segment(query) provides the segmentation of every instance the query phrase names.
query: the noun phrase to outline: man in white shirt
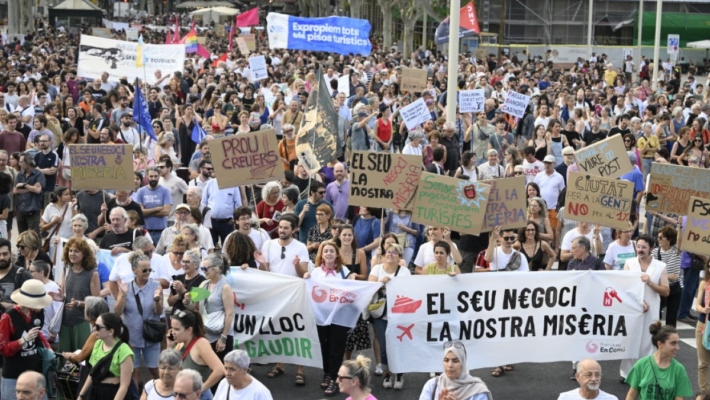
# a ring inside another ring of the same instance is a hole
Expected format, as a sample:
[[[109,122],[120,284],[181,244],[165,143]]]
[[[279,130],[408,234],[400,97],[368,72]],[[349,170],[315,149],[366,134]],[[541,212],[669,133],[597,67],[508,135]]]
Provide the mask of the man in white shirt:
[[[158,161],[158,165],[160,177],[158,184],[168,189],[172,200],[171,211],[168,217],[168,224],[175,221],[175,215],[174,215],[177,205],[182,204],[183,196],[187,192],[188,187],[184,180],[176,176],[172,173],[173,167],[172,161],[168,159]]]
[[[133,250],[141,250],[150,260],[150,264],[152,271],[149,277],[150,279],[159,281],[163,289],[167,289],[172,281],[172,271],[174,271],[168,258],[155,253],[155,248],[150,238],[146,236],[138,236],[133,242]],[[118,257],[110,273],[108,285],[114,298],[117,298],[119,288],[118,284],[118,280],[125,283],[129,283],[135,279],[135,275],[128,259],[129,253],[125,253]]]
[[[602,375],[601,367],[597,361],[590,359],[586,359],[578,362],[575,377],[581,388],[561,393],[557,400],[583,400],[587,399],[600,400],[619,400],[616,396],[612,395],[600,390]]]
[[[133,118],[131,112],[127,112],[122,115],[120,119],[121,120],[120,129],[116,139],[121,139],[125,144],[135,145],[140,143],[140,135],[138,131],[133,127]]]
[[[233,215],[237,226],[237,230],[229,234],[224,242],[229,243],[230,238],[233,237],[235,232],[239,232],[250,237],[256,248],[257,249],[261,249],[266,242],[270,240],[270,237],[268,233],[262,229],[258,228],[254,228],[252,224],[255,220],[252,210],[247,206],[240,206],[235,210]],[[228,247],[226,243],[224,248]]]
[[[527,146],[524,150],[525,157],[522,166],[526,182],[526,184],[534,181],[535,177],[545,169],[544,164],[535,157],[536,148],[532,146]]]
[[[564,178],[562,175],[555,171],[555,156],[551,155],[548,155],[543,158],[544,171],[536,175],[534,181],[540,187],[540,197],[545,200],[548,210],[548,215],[553,229],[555,229],[558,221],[556,208],[560,192],[566,187]]]
[[[298,226],[298,219],[295,215],[289,214],[283,214],[279,222],[278,232],[279,238],[267,241],[262,245],[260,255],[262,260],[257,259],[261,264],[260,269],[291,276],[302,277],[308,269],[308,263],[309,257],[306,245],[293,238],[293,233]]]
[[[529,271],[527,258],[518,251],[513,249],[513,245],[517,238],[517,230],[513,229],[501,230],[500,226],[496,226],[491,232],[490,236],[489,245],[485,254],[485,259],[489,264],[489,269],[484,269],[476,267],[476,272],[518,271]],[[500,241],[500,246],[496,245]]]

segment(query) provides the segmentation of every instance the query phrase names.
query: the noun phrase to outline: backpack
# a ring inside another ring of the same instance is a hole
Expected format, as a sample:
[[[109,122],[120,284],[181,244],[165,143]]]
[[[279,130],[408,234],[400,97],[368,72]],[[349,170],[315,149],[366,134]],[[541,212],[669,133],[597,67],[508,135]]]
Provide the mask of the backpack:
[[[488,251],[485,249],[481,251],[480,251],[477,256],[475,262],[475,266],[482,268],[488,269],[490,268],[490,264],[485,260],[486,251]]]

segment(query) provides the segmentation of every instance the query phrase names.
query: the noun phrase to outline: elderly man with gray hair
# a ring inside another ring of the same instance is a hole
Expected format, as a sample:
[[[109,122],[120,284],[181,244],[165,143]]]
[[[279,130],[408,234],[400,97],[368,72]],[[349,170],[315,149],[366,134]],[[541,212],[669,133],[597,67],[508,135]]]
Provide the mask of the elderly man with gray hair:
[[[259,381],[249,374],[250,359],[247,353],[242,350],[233,350],[224,357],[224,364],[226,373],[225,377],[219,384],[214,396],[214,400],[244,399],[259,400],[272,400],[272,396],[269,390]]]
[[[46,380],[42,374],[34,371],[29,371],[21,373],[17,380],[15,388],[15,396],[17,400],[38,400],[46,398]]]
[[[155,253],[155,247],[151,239],[146,236],[138,236],[133,242],[132,250],[140,250],[150,259],[151,269],[150,279],[159,281],[163,289],[167,289],[172,279],[171,275],[174,270],[167,257]],[[117,258],[113,268],[109,277],[109,287],[114,298],[117,298],[119,289],[119,282],[129,283],[135,279],[135,275],[128,259],[129,253],[123,253]]]
[[[203,381],[201,376],[197,371],[189,369],[184,369],[177,374],[173,387],[173,396],[175,399],[186,400],[196,400],[201,398]]]
[[[579,383],[580,387],[560,394],[557,400],[573,400],[584,399],[607,400],[619,400],[616,396],[606,393],[600,389],[602,378],[602,369],[599,363],[592,359],[584,359],[578,363],[574,375],[574,379]]]

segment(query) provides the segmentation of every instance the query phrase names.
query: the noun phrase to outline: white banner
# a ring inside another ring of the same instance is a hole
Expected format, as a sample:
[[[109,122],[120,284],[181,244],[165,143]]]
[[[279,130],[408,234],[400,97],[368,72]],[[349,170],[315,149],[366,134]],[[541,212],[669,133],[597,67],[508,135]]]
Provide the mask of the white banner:
[[[143,53],[146,57],[147,61],[144,67],[136,67],[136,56],[138,43],[108,39],[82,34],[78,59],[78,76],[83,78],[96,79],[104,72],[108,72],[109,76],[108,81],[118,82],[121,77],[125,76],[129,83],[133,83],[136,78],[147,81],[151,85],[156,83],[162,77],[170,76],[177,71],[183,72],[185,59],[185,44],[164,45],[144,44]]]
[[[249,58],[249,66],[255,80],[260,80],[268,78],[267,64],[266,66],[265,56],[260,55],[258,56],[254,56]]]
[[[501,111],[507,114],[514,116],[518,118],[522,118],[527,107],[529,103],[531,97],[511,90],[509,90],[505,101],[501,108]]]
[[[402,116],[409,131],[413,130],[419,125],[431,119],[431,114],[426,105],[422,97],[418,99],[418,100],[400,109],[399,111]]]
[[[338,78],[338,92],[344,93],[347,99],[348,98],[350,97],[350,75],[344,75]]]
[[[129,28],[127,29],[126,30],[126,39],[129,40],[135,40],[137,41],[139,36],[140,30],[139,28]]]
[[[639,358],[640,342],[638,338],[648,334],[648,326],[643,326],[643,302],[644,286],[639,273],[615,271],[571,271],[538,273],[510,272],[450,276],[404,277],[394,279],[387,284],[388,327],[386,332],[387,348],[390,369],[397,373],[442,371],[441,357],[443,344],[448,341],[459,341],[465,344],[467,353],[477,355],[468,358],[467,369],[474,369],[515,363],[571,361],[589,358],[604,360]]]
[[[474,90],[467,90],[459,91],[459,111],[462,113],[475,112],[479,112],[484,110],[485,95],[483,89],[478,89]]]
[[[318,368],[322,368],[322,360],[320,344],[317,334],[316,322],[304,281],[300,278],[252,269],[243,270],[234,266],[228,278],[235,294],[234,347],[246,351],[254,363],[262,364],[280,362]]]
[[[310,278],[306,280],[307,289],[311,296],[311,303],[316,319],[317,325],[327,325],[334,324],[350,328],[354,328],[361,313],[368,305],[374,295],[383,284],[370,282],[345,279]]]

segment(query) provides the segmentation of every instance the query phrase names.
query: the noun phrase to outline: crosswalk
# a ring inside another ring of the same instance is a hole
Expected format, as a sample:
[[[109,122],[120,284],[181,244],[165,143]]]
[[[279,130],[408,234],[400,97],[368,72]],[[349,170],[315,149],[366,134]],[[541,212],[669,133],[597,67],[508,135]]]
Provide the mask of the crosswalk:
[[[695,326],[678,321],[676,325],[676,328],[679,332],[681,342],[686,344],[695,349],[697,349],[697,346],[695,336]]]

